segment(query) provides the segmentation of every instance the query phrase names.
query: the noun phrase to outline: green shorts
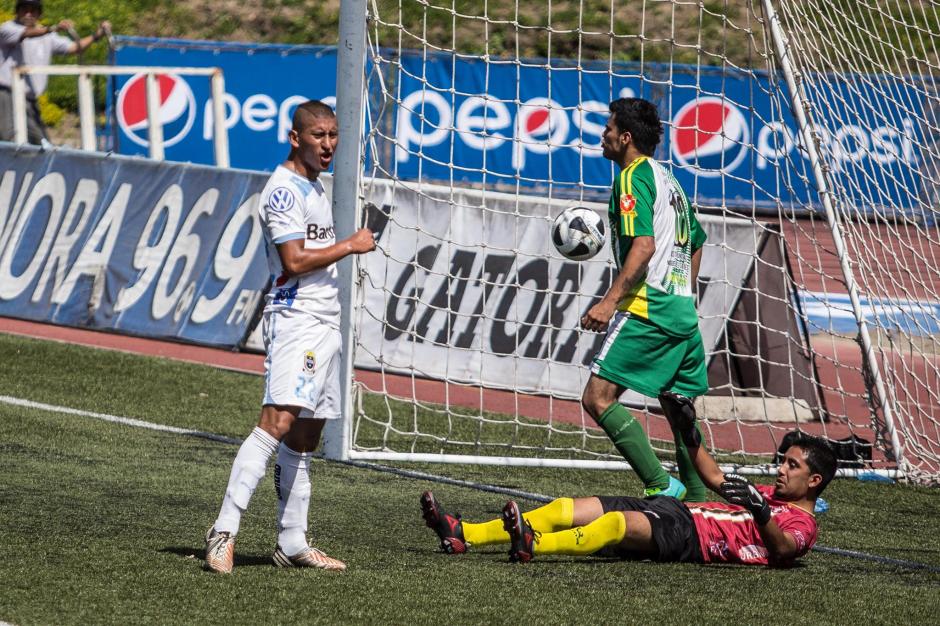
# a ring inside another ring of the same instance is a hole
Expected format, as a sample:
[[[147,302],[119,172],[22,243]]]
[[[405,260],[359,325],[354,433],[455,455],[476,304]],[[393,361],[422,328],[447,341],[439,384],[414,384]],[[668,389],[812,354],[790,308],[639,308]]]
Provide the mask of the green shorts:
[[[611,324],[600,352],[595,356],[591,370],[593,374],[621,386],[651,397],[657,397],[662,391],[670,391],[690,398],[703,395],[708,391],[707,375],[703,342],[699,331],[688,337],[676,337],[666,334],[656,326],[643,319],[624,312],[618,312]]]

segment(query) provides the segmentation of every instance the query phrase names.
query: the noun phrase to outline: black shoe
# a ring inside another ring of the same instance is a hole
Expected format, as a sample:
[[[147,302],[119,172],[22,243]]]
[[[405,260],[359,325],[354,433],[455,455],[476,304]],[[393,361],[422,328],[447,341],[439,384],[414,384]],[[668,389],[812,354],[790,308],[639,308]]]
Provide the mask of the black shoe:
[[[441,550],[446,553],[453,554],[461,554],[466,552],[469,546],[464,538],[461,519],[459,514],[453,515],[445,513],[431,491],[426,491],[421,496],[420,501],[423,517],[427,526],[436,532],[439,538]]]
[[[502,516],[504,528],[511,538],[511,547],[509,553],[510,562],[517,562],[524,563],[534,559],[533,545],[536,535],[531,526],[524,519],[517,503],[509,500],[503,509]]]

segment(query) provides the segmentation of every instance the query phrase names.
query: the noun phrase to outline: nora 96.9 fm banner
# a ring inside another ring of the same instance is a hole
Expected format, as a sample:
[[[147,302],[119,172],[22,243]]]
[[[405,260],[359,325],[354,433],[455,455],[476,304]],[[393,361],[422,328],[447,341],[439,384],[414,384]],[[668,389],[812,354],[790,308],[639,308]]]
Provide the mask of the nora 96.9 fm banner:
[[[261,227],[257,218],[257,202],[266,178],[265,174],[60,150],[45,151],[3,143],[0,152],[0,256],[0,315],[67,325],[119,331],[142,336],[177,339],[204,344],[235,347],[241,343],[260,302],[268,277]]]

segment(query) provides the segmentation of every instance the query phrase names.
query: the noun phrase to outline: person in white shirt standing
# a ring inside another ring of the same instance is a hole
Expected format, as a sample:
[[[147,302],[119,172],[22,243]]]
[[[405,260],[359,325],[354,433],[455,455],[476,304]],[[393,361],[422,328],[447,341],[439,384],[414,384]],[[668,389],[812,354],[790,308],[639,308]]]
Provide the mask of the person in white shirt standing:
[[[10,141],[14,140],[13,107],[11,91],[14,68],[21,66],[49,65],[53,55],[66,55],[80,53],[110,32],[110,23],[103,20],[94,34],[74,40],[58,35],[57,30],[75,34],[74,23],[68,19],[51,26],[46,26],[39,23],[43,8],[41,0],[17,0],[15,7],[16,17],[0,25],[0,140]],[[47,76],[38,74],[29,74],[26,79],[27,115],[27,135],[29,143],[40,144],[43,139],[47,139],[46,130],[40,118],[37,100],[46,89]]]
[[[336,262],[349,255],[375,250],[374,234],[364,227],[345,240],[336,242],[331,206],[318,175],[330,167],[338,139],[337,122],[332,108],[318,101],[309,101],[297,106],[289,136],[291,149],[286,161],[279,165],[263,189],[259,205],[260,220],[264,228],[272,286],[267,294],[262,324],[266,355],[265,393],[259,422],[241,446],[234,462],[218,518],[207,533],[205,567],[212,572],[231,573],[234,562],[234,545],[241,517],[272,456],[276,456],[274,476],[278,502],[278,541],[273,558],[275,565],[283,567],[313,567],[330,570],[346,570],[346,564],[309,545],[306,536],[310,493],[309,464],[326,420],[341,418],[340,378],[341,342]]]

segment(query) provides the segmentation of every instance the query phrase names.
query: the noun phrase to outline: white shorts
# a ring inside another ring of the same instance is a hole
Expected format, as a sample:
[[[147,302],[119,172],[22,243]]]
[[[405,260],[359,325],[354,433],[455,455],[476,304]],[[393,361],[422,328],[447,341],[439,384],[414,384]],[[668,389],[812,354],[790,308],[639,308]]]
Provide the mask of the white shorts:
[[[321,322],[309,314],[294,310],[280,310],[272,312],[264,311],[262,330],[266,354],[265,365],[265,393],[262,405],[301,406],[299,418],[337,419],[341,416],[340,387],[341,353],[341,335],[339,330]]]

